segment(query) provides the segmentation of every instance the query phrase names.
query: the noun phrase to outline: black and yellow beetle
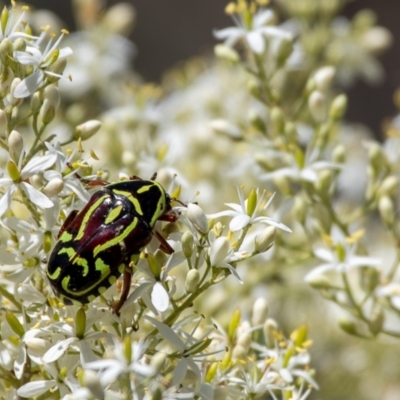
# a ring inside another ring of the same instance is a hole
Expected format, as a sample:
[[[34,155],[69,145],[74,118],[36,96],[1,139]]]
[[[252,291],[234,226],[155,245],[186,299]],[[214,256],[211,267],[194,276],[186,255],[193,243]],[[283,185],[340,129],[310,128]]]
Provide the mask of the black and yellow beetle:
[[[154,234],[159,240],[161,249],[169,255],[174,251],[166,240],[154,228],[157,221],[175,222],[179,217],[178,213],[172,210],[170,197],[159,183],[155,181],[156,174],[149,180],[143,180],[133,175],[130,180],[113,183],[85,180],[76,174],[78,178],[88,186],[104,186],[95,192],[81,211],[74,210],[69,214],[60,230],[57,242],[50,256],[47,267],[47,275],[55,294],[67,304],[83,305],[90,302],[110,287],[123,272],[124,282],[120,300],[113,307],[113,311],[118,314],[129,293],[132,272],[131,263],[151,240]]]

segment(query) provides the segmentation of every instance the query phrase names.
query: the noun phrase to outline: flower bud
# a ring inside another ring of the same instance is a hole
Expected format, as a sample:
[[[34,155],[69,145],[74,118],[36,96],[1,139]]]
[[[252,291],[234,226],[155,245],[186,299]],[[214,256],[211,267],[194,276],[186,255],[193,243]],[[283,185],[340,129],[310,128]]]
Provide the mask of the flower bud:
[[[344,318],[339,319],[339,327],[345,332],[351,335],[355,336],[359,336],[356,326],[355,322],[347,318],[343,317]]]
[[[276,133],[280,134],[284,132],[285,124],[285,118],[282,109],[278,107],[273,107],[271,110],[270,114],[270,118],[273,128]]]
[[[330,107],[329,114],[330,118],[335,121],[342,119],[347,109],[347,105],[348,101],[347,97],[344,93],[340,95],[336,96],[333,100]]]
[[[185,284],[185,289],[187,293],[193,293],[198,289],[198,285],[200,281],[200,273],[195,269],[190,269],[186,277]]]
[[[335,67],[331,66],[326,66],[321,68],[315,73],[314,78],[315,83],[316,87],[319,91],[324,92],[329,89],[332,84],[333,79],[335,75],[336,71]]]
[[[77,338],[79,339],[83,339],[85,334],[86,326],[86,314],[84,308],[80,308],[77,312],[76,314],[75,323],[75,333]]]
[[[167,357],[165,353],[159,352],[158,352],[152,356],[152,357],[150,362],[151,368],[152,366],[156,373],[159,373],[162,369],[165,363]]]
[[[258,234],[255,238],[255,252],[258,253],[262,253],[268,250],[273,244],[276,234],[276,228],[273,226],[268,226],[263,230],[261,234]]]
[[[381,53],[386,49],[392,45],[393,37],[389,30],[383,27],[375,26],[370,29],[366,32],[365,32],[361,38],[361,43],[362,47],[370,53],[377,55]]]
[[[190,203],[187,208],[187,214],[188,218],[193,225],[200,234],[207,234],[209,230],[208,222],[203,210],[196,204],[192,203]]]
[[[248,351],[251,345],[252,341],[251,335],[249,331],[242,333],[238,336],[237,345],[239,345],[243,347],[246,351]]]
[[[274,333],[277,332],[278,326],[277,328],[277,323],[272,319],[267,319],[264,324],[263,329],[264,336],[267,348],[274,348],[275,346],[275,337]]]
[[[210,126],[214,133],[221,134],[226,136],[234,140],[239,140],[243,138],[242,133],[240,129],[235,125],[223,119],[217,119],[212,121],[211,120]]]
[[[24,341],[27,347],[28,354],[35,357],[42,357],[51,346],[49,341],[40,338],[32,337],[28,338]]]
[[[326,276],[322,275],[311,275],[310,277],[306,279],[306,280],[311,287],[318,290],[328,289],[332,288],[328,278]]]
[[[18,319],[12,312],[8,311],[6,311],[6,320],[13,331],[15,333],[21,338],[22,338],[25,333],[24,327],[22,325]]]
[[[90,391],[94,398],[100,400],[104,400],[105,396],[104,392],[99,380],[98,375],[97,373],[91,370],[87,369],[85,369],[83,373],[83,386],[87,388]]]
[[[275,51],[274,50],[274,55],[276,59],[278,67],[279,66],[283,66],[293,51],[293,42],[292,38],[288,35],[287,37],[283,37],[281,40],[274,42],[279,44],[277,45]]]
[[[43,189],[43,193],[50,197],[56,196],[63,190],[64,186],[64,181],[61,179],[56,177],[50,180]]]
[[[10,100],[10,104],[16,107],[20,105],[23,101],[23,98],[19,98],[14,96],[15,91],[17,87],[21,82],[21,79],[19,78],[14,78],[11,84],[10,89],[10,97],[9,95]]]
[[[217,44],[214,48],[214,53],[216,57],[234,64],[237,64],[240,60],[239,54],[233,49],[223,44]]]
[[[65,58],[60,60],[58,59],[48,68],[50,72],[54,72],[53,73],[58,75],[62,75],[66,67],[67,63],[67,59]],[[51,75],[53,76],[48,76],[48,81],[52,83],[56,83],[60,78],[61,77],[57,76]]]
[[[16,51],[20,51],[25,52],[26,48],[26,44],[25,40],[21,37],[15,40],[13,44],[13,50]]]
[[[385,320],[385,314],[382,308],[378,306],[378,308],[374,310],[369,323],[369,329],[371,333],[375,336],[379,334],[381,331],[383,327]]]
[[[318,174],[318,178],[316,182],[315,183],[315,187],[317,191],[320,195],[325,197],[329,197],[329,191],[332,181],[332,171],[328,170],[323,170]]]
[[[53,85],[50,85],[45,88],[44,93],[44,100],[40,112],[41,119],[44,125],[48,125],[54,118],[55,114],[59,107],[61,100],[59,88]]]
[[[74,133],[73,138],[76,140],[80,139],[84,141],[88,139],[98,132],[101,126],[102,125],[100,121],[96,120],[89,120],[89,121],[77,126]]]
[[[390,197],[388,196],[382,196],[379,200],[378,207],[380,215],[382,220],[386,225],[390,227],[393,224],[395,216],[394,208],[393,203]]]
[[[266,320],[268,313],[268,309],[269,309],[267,301],[263,298],[259,297],[255,302],[253,306],[251,323],[253,327],[263,324]]]
[[[14,130],[10,133],[8,139],[9,153],[11,157],[16,164],[18,164],[20,157],[24,147],[24,143],[23,139],[21,135],[18,131]]]
[[[194,239],[192,234],[188,231],[186,231],[182,236],[181,240],[182,246],[182,250],[186,258],[190,258],[192,256],[194,248]]]
[[[7,38],[4,38],[0,43],[0,59],[2,63],[5,67],[9,65],[11,60],[12,60],[13,52],[14,50],[12,42]]]
[[[240,345],[236,345],[233,350],[233,358],[240,360],[245,360],[247,356],[247,351],[244,347]]]
[[[226,237],[219,237],[213,242],[211,247],[209,251],[210,253],[210,261],[212,266],[217,266],[221,264],[225,259],[228,253],[229,249],[229,243]]]
[[[30,106],[31,110],[33,113],[37,113],[40,110],[42,103],[41,97],[39,93],[37,92],[35,92],[31,97]]]
[[[12,70],[8,67],[1,72],[0,77],[0,97],[3,98],[9,94],[10,90],[11,83],[12,83],[14,78],[14,74]]]
[[[7,7],[5,5],[2,10],[0,18],[1,28],[2,32],[5,32],[6,30],[7,25],[9,17],[9,11]]]
[[[398,179],[395,175],[390,175],[384,179],[378,190],[377,195],[378,197],[385,196],[392,196],[395,192],[398,186]]]
[[[186,293],[194,293],[199,287],[200,278],[200,274],[198,270],[196,269],[192,269],[186,274],[185,287]]]
[[[118,3],[109,8],[104,16],[102,20],[102,24],[105,28],[106,31],[120,35],[128,36],[133,28],[136,14],[133,5],[128,3]]]
[[[313,118],[316,122],[323,122],[326,116],[326,99],[324,95],[324,94],[317,90],[314,90],[310,95],[308,100],[308,104],[310,112]]]
[[[371,165],[373,167],[373,171],[375,174],[388,164],[387,158],[386,157],[382,150],[381,146],[377,143],[369,143],[368,148],[369,149],[368,154]]]
[[[344,163],[346,160],[346,148],[344,145],[340,144],[336,146],[333,151],[332,158],[335,163]]]

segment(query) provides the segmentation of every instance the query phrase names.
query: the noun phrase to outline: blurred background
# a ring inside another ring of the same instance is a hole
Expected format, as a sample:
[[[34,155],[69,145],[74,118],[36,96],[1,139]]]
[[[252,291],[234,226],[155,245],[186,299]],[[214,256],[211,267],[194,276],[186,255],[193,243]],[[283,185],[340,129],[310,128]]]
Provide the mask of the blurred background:
[[[229,25],[230,19],[223,11],[228,0],[127,0],[135,7],[137,15],[136,24],[131,34],[131,38],[137,46],[138,54],[134,61],[135,70],[147,81],[159,81],[163,73],[183,61],[195,56],[211,54],[213,46],[216,42],[212,33],[214,29],[220,29]],[[382,131],[381,127],[384,119],[395,114],[395,107],[392,100],[393,93],[400,85],[400,42],[396,40],[400,35],[399,17],[400,13],[400,1],[396,0],[377,1],[373,0],[355,0],[347,5],[344,11],[344,15],[351,17],[359,10],[367,8],[374,10],[378,17],[378,24],[388,28],[392,33],[395,39],[391,47],[381,58],[386,73],[383,81],[372,86],[358,80],[352,87],[345,89],[349,96],[349,108],[347,117],[350,122],[360,122],[368,126],[376,137],[381,137]],[[32,0],[28,3],[36,8],[53,10],[65,23],[67,28],[71,31],[76,29],[73,14],[73,1]],[[118,3],[118,0],[103,1],[108,6]]]

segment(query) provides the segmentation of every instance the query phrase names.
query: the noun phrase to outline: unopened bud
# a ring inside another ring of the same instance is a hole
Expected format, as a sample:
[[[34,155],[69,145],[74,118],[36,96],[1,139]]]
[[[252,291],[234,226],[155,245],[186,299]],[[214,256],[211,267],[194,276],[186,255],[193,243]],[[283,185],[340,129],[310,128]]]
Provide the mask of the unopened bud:
[[[190,269],[186,277],[185,284],[185,289],[187,293],[193,293],[198,289],[198,285],[200,281],[200,273],[195,269]]]
[[[253,327],[263,324],[266,320],[268,313],[268,305],[267,301],[263,298],[259,297],[255,302],[253,306],[251,323]]]
[[[57,86],[51,85],[45,88],[44,93],[44,99],[43,104],[40,111],[41,121],[46,125],[50,123],[54,118],[55,114],[59,107],[61,100],[60,92]]]
[[[96,120],[90,120],[78,126],[75,129],[74,136],[73,136],[75,140],[81,139],[82,140],[86,140],[93,136],[94,134],[98,132],[101,126],[102,125],[100,121]]]
[[[376,26],[373,27],[363,34],[361,41],[362,47],[369,52],[373,54],[378,55],[392,44],[393,37],[389,30],[383,27]]]
[[[268,250],[273,244],[276,234],[276,228],[273,226],[268,226],[263,230],[261,234],[258,234],[255,238],[255,252],[258,253],[262,253]]]
[[[35,92],[32,96],[31,98],[30,105],[31,110],[33,113],[37,113],[40,110],[42,103],[41,97],[39,93],[37,92]]]
[[[35,357],[42,357],[50,347],[50,343],[46,340],[40,338],[34,337],[29,338],[25,339],[25,343],[27,347],[28,354]]]
[[[283,133],[284,132],[285,124],[285,118],[282,109],[278,107],[273,107],[271,110],[270,115],[270,119],[273,126],[273,129],[279,134]]]
[[[193,225],[200,234],[207,234],[209,230],[209,228],[206,216],[204,212],[197,204],[191,203],[190,203],[187,208],[187,214],[188,218]]]
[[[8,139],[9,153],[11,157],[16,164],[18,164],[20,157],[24,147],[24,143],[23,139],[21,135],[18,131],[14,130],[10,133]]]
[[[243,346],[242,347],[245,349],[246,353],[249,349],[251,345],[252,341],[251,335],[249,331],[242,333],[238,336],[237,345]]]
[[[3,65],[8,66],[11,62],[14,49],[12,42],[7,38],[4,38],[0,43],[0,59],[3,64]]]
[[[77,312],[76,314],[75,323],[75,333],[77,338],[79,339],[83,339],[85,334],[86,328],[86,314],[84,308],[80,308]]]
[[[14,74],[12,70],[8,67],[1,72],[0,77],[0,97],[3,98],[9,94],[10,90],[11,83],[13,82],[14,78]]]
[[[67,63],[67,59],[65,57],[64,59],[58,60],[53,63],[49,68],[49,71],[54,73],[58,75],[62,75],[66,67]],[[53,83],[57,82],[60,78],[61,77],[57,76],[51,75],[53,76],[48,76],[48,80]]]
[[[275,346],[275,337],[274,333],[277,332],[278,326],[277,328],[277,323],[272,319],[267,319],[264,324],[263,329],[264,336],[266,344],[268,348],[274,348]]]
[[[390,197],[388,196],[382,196],[379,200],[378,207],[380,215],[382,220],[386,225],[390,227],[393,224],[395,215],[393,203]]]
[[[375,336],[379,334],[381,331],[383,327],[385,320],[385,314],[382,308],[378,306],[378,308],[374,310],[369,323],[369,329],[371,333]]]
[[[326,66],[321,68],[316,72],[314,76],[314,80],[316,85],[316,87],[319,91],[324,92],[330,88],[332,84],[332,82],[336,72],[336,69],[332,66]]]
[[[85,369],[83,373],[83,386],[87,388],[91,393],[95,399],[102,400],[105,398],[105,395],[102,387],[99,380],[98,375],[97,373],[91,370],[87,369]]]
[[[242,139],[242,133],[240,129],[235,125],[225,120],[221,119],[216,119],[211,122],[210,125],[211,128],[215,133],[224,135],[234,140],[238,140]]]
[[[316,182],[315,183],[315,187],[319,194],[320,194],[325,197],[329,196],[329,190],[331,185],[332,179],[332,172],[329,170],[323,170],[318,174],[318,178]]]
[[[328,289],[332,288],[328,278],[326,276],[322,275],[311,275],[310,277],[306,279],[309,285],[313,288],[319,290]]]
[[[247,356],[247,351],[244,347],[240,345],[236,345],[233,350],[233,358],[240,360],[245,360]]]
[[[64,186],[64,181],[61,179],[56,177],[50,180],[43,189],[43,193],[50,197],[56,196],[63,190]]]
[[[324,94],[317,90],[314,90],[309,97],[308,102],[309,109],[311,114],[313,118],[316,122],[323,122],[326,116],[326,100]]]
[[[233,49],[223,44],[219,44],[214,47],[214,53],[216,57],[234,64],[237,64],[240,60],[239,54]]]
[[[330,118],[335,121],[342,119],[347,109],[347,105],[348,101],[347,97],[345,94],[341,94],[337,96],[333,99],[333,100],[330,107],[329,114]]]
[[[21,79],[19,78],[14,78],[11,84],[10,89],[10,97],[9,95],[10,100],[10,104],[14,106],[18,106],[23,102],[23,98],[19,98],[14,96],[15,91],[17,87],[21,82]]]
[[[352,320],[348,320],[350,319],[344,317],[344,318],[339,319],[339,327],[345,332],[351,335],[355,336],[359,336],[356,325]]]
[[[229,249],[229,245],[228,240],[224,237],[220,236],[222,237],[217,238],[213,243],[210,250],[210,261],[212,266],[217,266],[221,264],[225,259],[228,253]]]
[[[127,36],[129,35],[134,25],[135,19],[135,10],[132,4],[126,2],[124,3],[119,3],[114,5],[108,9],[101,22],[104,27],[105,27],[106,31],[120,35]]]
[[[292,54],[293,50],[293,42],[292,38],[288,35],[288,36],[283,38],[279,41],[277,41],[278,45],[275,52],[275,56],[277,61],[277,65],[280,66],[284,65],[289,56]]]
[[[398,179],[395,175],[390,175],[384,179],[378,190],[377,195],[378,197],[385,196],[392,196],[395,192],[398,186]]]
[[[377,143],[370,143],[368,147],[369,147],[369,151],[368,153],[370,161],[371,164],[375,173],[380,170],[388,164],[386,157],[382,150],[381,146]]]
[[[156,373],[159,373],[162,369],[165,363],[167,357],[165,353],[159,352],[158,352],[152,356],[152,357],[150,362],[151,368],[152,366]]]
[[[332,156],[334,162],[337,163],[344,163],[346,160],[346,148],[344,145],[340,144],[334,148]]]
[[[13,50],[15,51],[19,51],[24,52],[26,49],[26,41],[22,38],[20,37],[15,40],[13,44]]]
[[[188,231],[186,231],[182,236],[181,240],[182,246],[182,250],[186,258],[190,258],[192,256],[194,248],[194,239],[192,234]]]

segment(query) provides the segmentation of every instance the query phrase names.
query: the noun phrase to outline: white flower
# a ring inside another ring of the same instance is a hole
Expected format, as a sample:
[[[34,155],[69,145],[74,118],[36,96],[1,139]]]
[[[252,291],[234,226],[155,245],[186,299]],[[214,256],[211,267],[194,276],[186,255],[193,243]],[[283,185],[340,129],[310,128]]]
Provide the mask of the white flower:
[[[336,226],[334,226],[331,235],[330,239],[332,242],[330,249],[321,247],[313,249],[316,257],[324,261],[324,263],[318,266],[306,275],[305,280],[307,281],[327,271],[333,270],[340,273],[345,272],[355,267],[367,266],[376,267],[380,265],[380,260],[378,259],[366,256],[357,256],[355,253],[357,249],[356,237],[358,233],[353,234],[355,237],[346,238],[339,230]]]
[[[32,46],[27,46],[25,51],[14,51],[14,57],[21,65],[31,65],[35,67],[35,71],[30,75],[21,81],[17,86],[13,94],[14,98],[23,98],[32,94],[43,85],[46,74],[60,78],[63,76],[62,75],[46,70],[50,65],[56,61],[63,60],[72,54],[72,50],[69,46],[58,50],[58,46],[63,38],[64,34],[61,34],[57,41],[52,45],[53,38],[49,40],[43,53],[39,48],[45,36],[45,31]]]
[[[271,10],[260,10],[252,16],[251,22],[251,26],[247,26],[243,18],[233,16],[234,20],[238,26],[236,27],[230,27],[214,32],[215,37],[225,41],[225,45],[232,46],[241,39],[245,40],[249,46],[254,52],[259,54],[264,52],[265,48],[265,38],[271,37],[272,38],[286,39],[290,40],[292,36],[288,32],[275,26],[268,26],[268,23],[272,22],[274,15]]]
[[[49,154],[44,156],[32,158],[20,172],[20,178],[16,183],[10,177],[0,178],[0,187],[4,187],[9,186],[9,187],[0,200],[0,216],[2,216],[9,208],[13,196],[17,190],[25,192],[30,201],[40,208],[49,208],[53,207],[53,202],[45,195],[25,181],[35,174],[43,171],[52,166],[56,160],[56,154]]]
[[[259,189],[256,190],[257,203],[250,216],[247,211],[248,198],[245,202],[243,191],[240,187],[237,188],[240,204],[232,203],[224,203],[233,210],[227,210],[206,216],[210,219],[225,216],[233,217],[229,225],[229,229],[234,232],[239,230],[251,224],[264,223],[271,225],[288,232],[292,231],[285,225],[280,222],[265,216],[261,215],[269,205],[273,199],[274,195],[265,203],[266,191],[262,192],[261,197],[259,194]]]
[[[1,12],[2,18],[2,22],[0,25],[0,41],[7,38],[12,42],[19,38],[25,38],[34,39],[35,37],[24,32],[24,22],[26,19],[26,15],[24,11],[20,12],[16,8],[12,7],[10,11],[6,8]],[[7,15],[7,17],[4,16]]]

